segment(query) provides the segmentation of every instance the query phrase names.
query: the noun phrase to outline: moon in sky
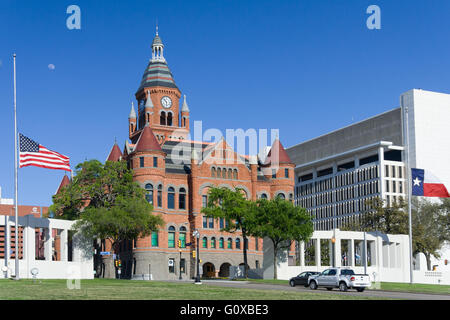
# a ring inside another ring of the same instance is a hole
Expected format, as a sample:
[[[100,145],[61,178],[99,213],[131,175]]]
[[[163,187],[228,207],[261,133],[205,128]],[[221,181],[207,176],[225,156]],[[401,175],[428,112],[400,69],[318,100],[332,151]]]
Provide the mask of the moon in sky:
[[[50,70],[54,70],[55,69],[55,65],[53,64],[49,64],[48,67]]]

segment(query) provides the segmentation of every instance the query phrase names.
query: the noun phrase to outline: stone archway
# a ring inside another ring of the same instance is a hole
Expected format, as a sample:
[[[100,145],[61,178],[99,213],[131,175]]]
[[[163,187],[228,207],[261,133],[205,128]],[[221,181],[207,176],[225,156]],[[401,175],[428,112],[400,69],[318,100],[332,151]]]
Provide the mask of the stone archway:
[[[230,276],[229,271],[229,269],[231,265],[230,263],[223,263],[220,267],[220,268],[218,276],[221,277],[228,277]]]
[[[204,263],[202,267],[203,269],[203,274],[202,274],[204,278],[212,278],[216,276],[215,269],[215,267],[213,263],[207,262],[208,263]]]

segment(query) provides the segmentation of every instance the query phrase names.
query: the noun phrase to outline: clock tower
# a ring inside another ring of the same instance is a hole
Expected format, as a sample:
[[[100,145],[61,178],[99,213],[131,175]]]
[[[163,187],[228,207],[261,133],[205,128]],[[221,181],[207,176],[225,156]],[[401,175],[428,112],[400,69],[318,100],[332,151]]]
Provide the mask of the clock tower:
[[[152,56],[143,75],[140,85],[135,95],[138,107],[137,118],[137,123],[134,123],[134,130],[132,130],[130,125],[130,138],[134,144],[139,137],[142,130],[145,126],[150,126],[159,143],[163,144],[166,140],[171,139],[181,140],[186,138],[189,132],[189,116],[184,110],[180,111],[179,104],[181,97],[181,93],[174,81],[173,76],[167,64],[164,54],[164,46],[158,34],[158,26],[152,44]]]

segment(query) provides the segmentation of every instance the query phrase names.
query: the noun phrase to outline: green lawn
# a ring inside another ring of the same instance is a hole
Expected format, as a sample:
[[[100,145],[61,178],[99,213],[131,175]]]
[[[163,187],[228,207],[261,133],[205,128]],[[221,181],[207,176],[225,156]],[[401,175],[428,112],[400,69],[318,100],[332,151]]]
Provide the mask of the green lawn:
[[[450,285],[439,285],[419,284],[415,284],[411,285],[407,283],[399,283],[381,282],[381,290],[388,291],[414,292],[425,293],[450,294]],[[243,280],[249,281],[253,283],[272,284],[288,285],[288,280],[261,279],[239,279],[238,281],[245,281]]]
[[[440,285],[418,284],[413,284],[411,285],[407,283],[397,283],[381,282],[381,290],[393,291],[414,292],[427,293],[450,294],[450,285]]]
[[[83,299],[87,300],[100,299],[117,299],[148,300],[238,300],[286,300],[341,299],[375,299],[369,297],[332,294],[324,292],[296,292],[276,290],[264,290],[244,289],[220,287],[209,284],[196,285],[192,283],[184,283],[149,281],[140,281],[105,279],[81,280],[81,289],[68,290],[66,280],[42,280],[35,283],[31,280],[25,279],[18,281],[4,279],[0,281],[0,300],[36,300],[43,299],[60,300]]]

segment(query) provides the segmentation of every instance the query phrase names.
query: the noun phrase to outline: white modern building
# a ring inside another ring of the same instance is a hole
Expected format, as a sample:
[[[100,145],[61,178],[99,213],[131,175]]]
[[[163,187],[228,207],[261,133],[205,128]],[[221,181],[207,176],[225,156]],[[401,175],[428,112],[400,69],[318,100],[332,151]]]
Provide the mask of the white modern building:
[[[93,240],[83,238],[81,235],[74,233],[71,229],[75,221],[56,219],[36,218],[32,214],[18,217],[19,232],[18,245],[18,250],[15,250],[15,238],[16,232],[14,216],[0,215],[0,224],[1,242],[4,249],[0,254],[0,277],[5,278],[15,277],[15,252],[19,254],[19,278],[56,279],[94,279],[93,256]]]
[[[379,197],[385,200],[389,204],[398,201],[401,196],[406,200],[407,188],[406,153],[408,146],[405,132],[409,132],[409,154],[411,167],[429,170],[450,189],[450,137],[449,133],[450,105],[450,94],[414,89],[400,95],[400,106],[370,118],[299,144],[286,149],[289,156],[296,165],[295,170],[296,175],[295,198],[296,204],[305,207],[313,217],[315,230],[329,230],[340,227],[358,218],[366,210],[365,203],[367,199]]]

